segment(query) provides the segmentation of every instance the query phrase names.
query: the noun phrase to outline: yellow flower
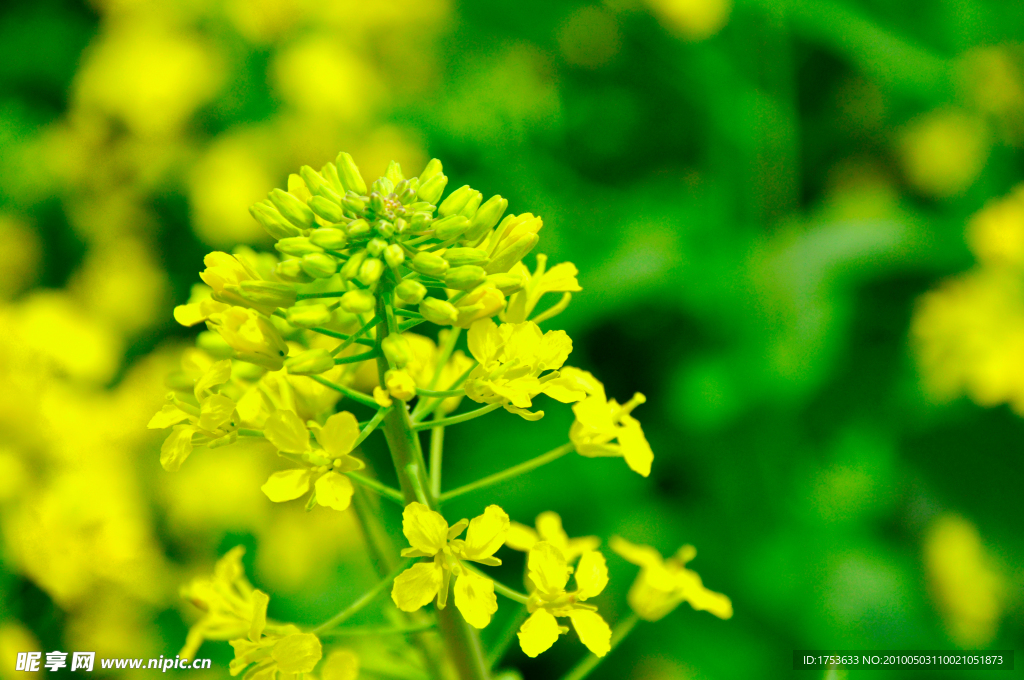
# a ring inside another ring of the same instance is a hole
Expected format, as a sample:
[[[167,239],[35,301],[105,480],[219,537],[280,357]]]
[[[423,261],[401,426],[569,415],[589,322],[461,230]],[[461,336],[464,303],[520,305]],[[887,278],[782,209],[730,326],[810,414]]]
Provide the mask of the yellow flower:
[[[528,577],[534,588],[528,601],[527,608],[531,615],[517,632],[521,647],[528,656],[535,657],[552,646],[560,634],[568,632],[568,628],[559,625],[556,617],[568,617],[584,645],[597,656],[603,656],[610,651],[611,630],[593,605],[580,604],[603,591],[608,581],[608,573],[604,557],[597,550],[584,552],[575,571],[577,590],[570,593],[565,590],[573,570],[560,550],[550,543],[543,541],[532,546],[528,558]]]
[[[344,473],[365,468],[365,463],[349,455],[360,433],[357,420],[349,411],[331,415],[322,427],[314,425],[314,436],[322,448],[314,450],[310,444],[309,430],[293,411],[278,410],[269,417],[264,428],[264,436],[282,452],[300,455],[311,467],[286,470],[273,473],[261,489],[272,502],[284,502],[296,499],[308,492],[312,483],[315,490],[316,503],[341,511],[349,507],[354,490],[351,482]]]
[[[470,328],[468,338],[470,352],[480,365],[471,372],[465,383],[466,394],[472,400],[483,403],[500,403],[509,411],[530,420],[536,420],[543,416],[543,412],[529,412],[533,398],[542,392],[564,403],[586,396],[581,392],[572,394],[558,372],[572,350],[572,341],[564,331],[549,331],[543,334],[535,323],[529,321],[516,324],[507,323],[499,326],[488,319],[475,322]]]
[[[385,383],[389,395],[402,401],[408,401],[416,396],[416,383],[407,371],[402,370],[392,369],[385,372]]]
[[[322,680],[356,680],[359,675],[359,656],[354,652],[348,649],[336,649],[327,657],[321,669],[320,673]]]
[[[270,598],[256,590],[261,597],[255,601],[251,625],[247,631],[247,637],[229,641],[235,652],[235,657],[229,664],[230,675],[236,676],[252,663],[257,664],[244,675],[247,680],[295,680],[303,674],[311,672],[322,657],[322,646],[317,636],[311,633],[303,633],[293,625],[269,625],[266,619],[266,609]],[[272,630],[268,636],[264,634],[268,629]]]
[[[981,263],[988,265],[998,265],[1007,264],[1017,267],[1024,266],[1024,185],[1018,185],[1010,195],[993,200],[973,216],[968,224],[966,237],[970,248]]]
[[[161,465],[168,471],[177,471],[193,449],[193,435],[198,434],[207,438],[204,443],[227,436],[238,427],[238,417],[235,401],[227,396],[213,391],[214,387],[222,385],[231,379],[231,360],[223,360],[213,364],[196,382],[194,388],[195,404],[179,399],[173,394],[169,396],[170,401],[148,423],[148,428],[159,429],[173,426],[172,433],[165,441],[161,449]]]
[[[696,41],[708,38],[715,34],[727,23],[732,5],[731,0],[644,0],[661,25],[684,39]]]
[[[602,386],[590,373],[576,370],[570,375],[576,387],[584,390],[591,395],[573,406],[576,419],[570,430],[570,438],[579,454],[588,457],[623,457],[631,469],[645,477],[649,475],[653,458],[653,452],[643,433],[640,423],[629,414],[637,406],[647,401],[643,395],[637,392],[627,404],[620,405],[613,399],[607,400]]]
[[[254,310],[233,306],[223,311],[210,314],[206,322],[210,329],[217,332],[235,352],[236,358],[272,370],[280,370],[288,353],[288,348],[280,334],[268,317]]]
[[[902,166],[909,182],[925,194],[938,197],[946,197],[960,194],[973,184],[986,164],[990,150],[991,142],[988,129],[983,120],[958,109],[928,111],[911,122],[903,132],[900,144]]]
[[[584,553],[595,550],[600,544],[600,539],[594,535],[580,538],[569,538],[563,528],[560,516],[556,512],[548,511],[540,514],[536,520],[536,531],[532,528],[516,522],[511,523],[506,545],[512,549],[528,553],[538,542],[543,541],[549,543],[559,550],[569,563],[573,562]]]
[[[413,547],[402,550],[402,555],[408,557],[433,557],[432,561],[418,563],[406,570],[395,579],[391,597],[400,610],[411,612],[420,609],[436,597],[438,609],[446,605],[451,576],[456,576],[454,591],[455,605],[469,624],[477,628],[485,628],[497,608],[493,581],[468,570],[461,562],[471,561],[490,566],[500,565],[501,561],[493,556],[504,542],[509,529],[509,516],[497,505],[488,506],[483,514],[470,521],[463,519],[450,527],[440,514],[417,502],[413,502],[406,506],[403,516],[403,532]],[[456,538],[469,526],[465,540]]]
[[[230,310],[230,305],[212,299],[212,290],[204,284],[192,284],[189,301],[185,304],[176,306],[173,311],[174,319],[183,326],[193,326],[208,319],[213,314]]]
[[[522,290],[511,296],[503,317],[504,322],[519,323],[528,320],[539,301],[545,294],[559,292],[563,293],[559,302],[532,320],[538,323],[551,318],[565,309],[571,299],[571,293],[582,290],[576,278],[579,270],[571,263],[567,262],[556,265],[549,270],[546,269],[547,255],[538,254],[536,271],[531,275],[525,265],[519,263],[509,272],[521,275],[527,282]]]
[[[648,621],[657,621],[671,612],[682,602],[688,602],[696,610],[709,612],[722,619],[731,618],[733,611],[730,599],[725,595],[705,589],[698,573],[686,568],[685,564],[696,556],[696,550],[691,545],[683,546],[674,557],[665,559],[651,547],[634,544],[619,537],[613,537],[610,542],[611,549],[628,561],[642,568],[628,595],[629,605],[639,617]]]

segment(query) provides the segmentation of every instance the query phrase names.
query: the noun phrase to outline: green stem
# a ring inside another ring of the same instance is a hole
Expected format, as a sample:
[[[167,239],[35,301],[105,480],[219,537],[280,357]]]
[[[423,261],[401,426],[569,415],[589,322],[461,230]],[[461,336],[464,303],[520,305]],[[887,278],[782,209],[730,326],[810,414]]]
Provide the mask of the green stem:
[[[237,432],[239,436],[260,437],[264,437],[264,432],[261,430],[238,428]]]
[[[401,308],[397,308],[395,311],[396,316],[403,316],[409,318],[419,319],[423,319],[422,315],[418,312],[407,309]]]
[[[427,397],[447,398],[450,397],[464,396],[466,392],[462,389],[441,391],[437,390],[417,388],[417,395]]]
[[[350,344],[354,342],[368,346],[373,346],[373,340],[368,339],[358,338],[354,335],[351,335],[319,327],[315,327],[308,330],[316,333],[337,339],[341,339]]]
[[[425,323],[425,319],[409,319],[399,324],[398,332],[405,332],[423,323]]]
[[[376,414],[366,424],[362,429],[358,437],[353,444],[351,448],[354,449],[358,446],[377,428],[388,412],[393,407],[386,407],[384,408],[379,408]]]
[[[379,357],[381,353],[378,347],[374,349],[360,354],[334,359],[335,366],[336,365],[356,363]]]
[[[404,498],[401,492],[386,485],[372,478],[353,472],[347,472],[346,475],[353,481],[365,487],[374,491],[383,497],[393,501],[404,508],[405,505]]]
[[[608,656],[598,657],[590,653],[586,658],[576,665],[562,680],[583,680]],[[618,622],[612,631],[609,654],[631,632],[640,620],[635,613],[631,613],[628,617]]]
[[[575,450],[575,444],[570,442],[548,452],[498,473],[485,477],[479,480],[439,495],[439,502],[443,503],[457,497],[507,480],[531,471],[539,467],[554,461]]]
[[[437,427],[442,427],[459,424],[482,416],[501,408],[503,404],[497,403],[488,405],[466,413],[425,423],[418,423],[412,426],[415,431]]]
[[[416,406],[413,410],[411,418],[413,422],[417,423],[429,416],[443,403],[444,398],[426,398],[418,401]],[[445,391],[450,391],[460,388],[470,374],[479,364],[474,361]]]
[[[374,316],[355,332],[350,336],[343,339],[345,341],[331,351],[331,355],[335,356],[348,347],[354,342],[359,342],[364,345],[368,343],[371,345],[375,344],[373,340],[356,340],[361,336],[368,331],[371,327],[377,323],[378,319]]]
[[[444,343],[438,356],[434,369],[433,375],[428,387],[429,390],[434,390],[440,377],[454,350],[456,344],[461,333],[462,329],[458,327],[453,327],[447,335]]]
[[[373,398],[356,390],[332,382],[320,376],[309,376],[314,380],[324,386],[334,390],[355,401],[369,407],[376,408],[380,407]]]
[[[363,595],[350,605],[331,618],[310,631],[314,634],[319,634],[344,622],[360,611],[390,585],[397,576],[409,566],[414,560],[408,559],[403,561],[400,565],[384,578],[379,581],[372,589]]]
[[[308,293],[299,293],[296,297],[297,300],[315,299],[323,298],[340,297],[350,291],[330,291],[332,292]]]
[[[344,628],[324,633],[321,637],[333,638],[336,637],[359,636],[376,635],[391,635],[396,634],[401,635],[421,632],[437,628],[437,623],[432,621],[406,626],[368,626]]]
[[[443,458],[444,427],[434,427],[431,429],[429,471],[430,477],[430,492],[433,499],[438,499],[441,492],[442,462]]]

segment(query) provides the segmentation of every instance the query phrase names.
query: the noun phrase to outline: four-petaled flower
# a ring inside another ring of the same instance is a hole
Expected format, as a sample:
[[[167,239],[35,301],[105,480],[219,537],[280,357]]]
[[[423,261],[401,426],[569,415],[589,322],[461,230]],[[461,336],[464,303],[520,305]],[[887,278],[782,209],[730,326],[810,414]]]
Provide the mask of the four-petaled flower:
[[[244,675],[244,680],[297,680],[313,670],[322,657],[322,645],[317,636],[311,633],[302,633],[298,627],[289,624],[273,626],[272,632],[266,618],[266,611],[270,597],[256,590],[259,597],[255,600],[251,624],[246,638],[231,640],[230,644],[234,648],[235,657],[229,664],[230,676],[236,676],[252,663],[257,664]]]
[[[400,553],[407,557],[433,557],[431,561],[417,563],[395,578],[392,595],[395,604],[404,611],[410,612],[420,609],[436,597],[438,609],[446,605],[451,576],[455,576],[454,597],[455,605],[469,624],[477,628],[485,628],[497,608],[493,581],[469,570],[462,562],[471,561],[490,566],[498,566],[502,562],[493,555],[504,543],[510,524],[508,515],[497,505],[488,505],[483,514],[470,521],[462,519],[450,528],[442,516],[421,503],[413,502],[406,506],[403,516],[403,531],[411,546]],[[466,539],[456,539],[468,527]]]
[[[588,457],[622,457],[632,470],[645,477],[649,475],[653,459],[653,452],[645,437],[639,421],[629,415],[633,409],[647,400],[643,394],[636,393],[630,401],[621,405],[614,399],[607,399],[603,385],[586,371],[567,368],[563,380],[573,382],[576,388],[584,390],[590,395],[572,406],[576,419],[570,430],[570,438],[579,454]]]
[[[628,561],[642,568],[628,595],[629,605],[640,618],[649,621],[657,621],[672,611],[682,602],[688,602],[696,610],[709,612],[722,619],[728,619],[733,615],[732,603],[726,595],[706,589],[697,573],[684,566],[696,556],[696,549],[689,545],[683,546],[675,556],[665,559],[652,547],[637,545],[619,537],[613,537],[610,542],[611,549]]]
[[[543,541],[535,544],[528,555],[528,576],[533,588],[527,606],[531,615],[521,627],[518,636],[522,650],[530,657],[535,657],[552,646],[560,634],[568,632],[568,628],[558,624],[556,617],[568,617],[584,645],[597,656],[603,656],[610,651],[611,630],[594,606],[581,603],[601,593],[609,581],[604,555],[596,551],[584,552],[575,571],[577,590],[568,593],[565,589],[573,570],[560,550],[550,543]]]

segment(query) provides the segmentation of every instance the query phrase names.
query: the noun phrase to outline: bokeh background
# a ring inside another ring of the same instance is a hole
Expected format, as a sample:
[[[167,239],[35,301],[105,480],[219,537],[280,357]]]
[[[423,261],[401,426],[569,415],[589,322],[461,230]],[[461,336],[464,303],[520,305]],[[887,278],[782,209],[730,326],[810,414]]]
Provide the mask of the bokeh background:
[[[144,428],[164,397],[163,381],[195,334],[172,321],[210,250],[270,244],[246,209],[304,163],[318,167],[344,149],[373,177],[393,158],[414,175],[430,157],[440,157],[453,183],[509,197],[511,211],[539,213],[546,221],[538,251],[577,264],[584,290],[552,324],[575,338],[572,363],[594,371],[620,401],[641,390],[650,400],[636,412],[657,454],[652,476],[642,480],[616,461],[567,458],[483,497],[467,496],[450,511],[471,516],[493,501],[527,524],[543,509],[561,512],[570,535],[623,535],[670,553],[686,542],[698,546],[695,567],[709,587],[732,596],[737,615],[727,622],[684,608],[629,638],[591,677],[672,680],[790,677],[793,648],[1024,648],[1024,453],[1024,246],[1024,200],[1017,196],[1024,140],[1024,4],[991,0],[895,3],[878,0],[465,0],[215,0],[6,0],[0,15],[0,677],[9,678],[16,650],[96,650],[101,657],[175,655],[196,612],[178,600],[178,587],[240,543],[251,579],[272,594],[272,617],[317,623],[359,595],[374,580],[350,515],[270,503],[258,489],[273,463],[231,447],[191,458],[178,474],[164,473],[157,462],[161,435]],[[572,413],[551,403],[541,423],[485,419],[449,432],[448,485],[469,481],[564,442]],[[514,650],[505,660],[529,677],[557,677],[585,653],[579,642],[562,642],[534,662]],[[621,618],[634,568],[611,556],[612,585],[598,603],[610,619]],[[231,651],[226,643],[209,643],[199,652],[223,678]],[[975,677],[976,672],[875,672],[877,678]],[[516,584],[523,560],[509,554],[501,577]]]

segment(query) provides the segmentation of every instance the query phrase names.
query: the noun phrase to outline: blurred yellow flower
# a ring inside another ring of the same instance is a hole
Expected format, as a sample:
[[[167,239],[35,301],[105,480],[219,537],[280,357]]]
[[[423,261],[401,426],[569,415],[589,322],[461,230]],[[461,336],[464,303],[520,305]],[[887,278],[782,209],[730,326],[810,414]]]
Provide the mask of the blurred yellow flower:
[[[123,237],[114,240],[97,243],[90,249],[83,265],[72,278],[68,288],[81,300],[89,311],[121,333],[134,334],[161,321],[166,314],[169,290],[167,275],[155,260],[149,248],[136,238]]]
[[[12,617],[0,624],[0,680],[15,680],[16,678],[36,676],[38,673],[15,670],[18,653],[33,651],[41,651],[42,647],[31,631]]]
[[[968,224],[966,235],[968,244],[980,263],[984,265],[1010,265],[1024,269],[1024,185],[1018,185],[1009,195],[989,201],[984,208],[975,214]]]
[[[257,664],[245,674],[251,680],[258,678],[274,679],[297,678],[312,671],[322,657],[322,646],[316,635],[302,632],[294,625],[272,625],[265,619],[269,597],[257,590],[251,617],[251,624],[247,631],[247,638],[235,639],[229,641],[235,652],[235,657],[229,664],[230,675],[236,676],[252,664]]]
[[[665,28],[686,40],[701,40],[711,37],[724,27],[728,20],[732,7],[732,0],[645,0],[652,13]]]
[[[923,193],[937,197],[947,197],[960,194],[976,181],[988,158],[990,141],[988,131],[982,121],[960,110],[954,109],[939,109],[924,114],[912,121],[904,130],[899,143],[903,170],[909,182]]]
[[[584,553],[598,548],[601,542],[597,536],[589,536],[578,538],[569,538],[563,527],[561,517],[556,513],[549,510],[540,514],[536,520],[536,529],[512,521],[506,541],[506,545],[512,549],[524,552],[529,552],[537,542],[543,541],[551,544],[571,563]]]
[[[28,287],[34,280],[41,253],[41,245],[37,233],[24,222],[9,215],[0,214],[0,243],[4,244],[0,251],[0,300],[8,299]]]
[[[322,680],[356,680],[359,675],[360,664],[358,655],[349,649],[338,649],[331,652],[326,659],[320,671]]]

